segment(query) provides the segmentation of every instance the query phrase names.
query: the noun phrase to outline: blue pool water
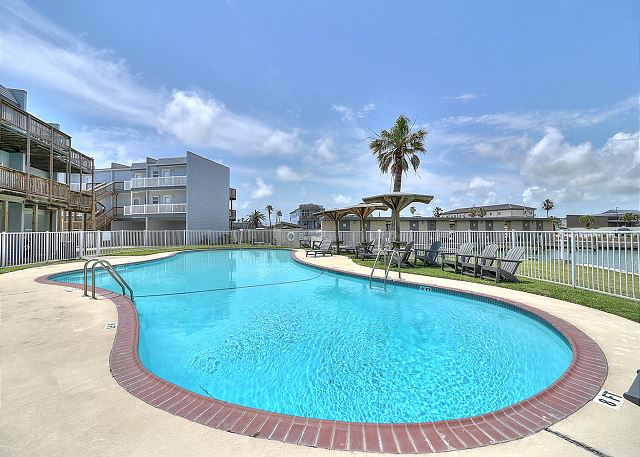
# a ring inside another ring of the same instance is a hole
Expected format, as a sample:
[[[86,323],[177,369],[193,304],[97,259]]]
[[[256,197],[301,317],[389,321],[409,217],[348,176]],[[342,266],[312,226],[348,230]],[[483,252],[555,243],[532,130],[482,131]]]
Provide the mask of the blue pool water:
[[[535,394],[553,383],[569,366],[573,354],[565,340],[549,327],[523,314],[497,305],[441,293],[390,285],[386,290],[370,289],[368,281],[309,268],[293,262],[288,251],[266,249],[187,252],[162,260],[117,268],[135,291],[140,323],[139,355],[144,366],[155,374],[182,387],[232,403],[280,413],[323,419],[369,422],[409,422],[432,421],[477,415],[505,407]],[[120,291],[108,276],[99,273],[97,280],[100,287]],[[54,279],[82,283],[81,274],[64,274]]]

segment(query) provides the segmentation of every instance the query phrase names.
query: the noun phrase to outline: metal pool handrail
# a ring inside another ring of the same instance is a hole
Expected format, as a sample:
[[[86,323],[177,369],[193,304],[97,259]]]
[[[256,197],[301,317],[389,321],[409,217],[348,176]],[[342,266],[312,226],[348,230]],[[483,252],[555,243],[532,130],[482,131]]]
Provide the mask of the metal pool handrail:
[[[88,286],[87,275],[87,270],[90,263],[91,265],[92,298],[96,300],[95,289],[95,268],[99,265],[107,272],[122,289],[122,295],[126,297],[126,290],[128,290],[130,295],[131,300],[134,300],[134,293],[132,289],[129,285],[108,261],[103,259],[95,258],[86,261],[84,267],[84,295],[88,297],[87,290]]]

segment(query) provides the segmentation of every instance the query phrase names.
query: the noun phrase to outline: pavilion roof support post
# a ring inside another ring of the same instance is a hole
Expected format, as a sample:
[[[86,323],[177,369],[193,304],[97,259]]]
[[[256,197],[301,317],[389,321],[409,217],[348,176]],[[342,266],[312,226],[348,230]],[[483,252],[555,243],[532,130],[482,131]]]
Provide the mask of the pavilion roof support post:
[[[365,220],[369,216],[376,210],[385,211],[388,209],[385,205],[370,204],[362,203],[348,208],[349,212],[359,218],[361,227],[362,242],[366,242]]]
[[[336,236],[335,240],[339,242],[339,221],[350,212],[348,208],[340,208],[336,209],[331,209],[318,212],[313,214],[317,216],[322,216],[326,217],[331,220],[335,222],[335,236]],[[337,250],[338,254],[339,252],[338,248]],[[338,246],[338,244],[335,245]]]
[[[433,196],[429,195],[400,192],[394,192],[390,193],[362,198],[365,203],[378,203],[386,206],[392,210],[392,218],[394,226],[395,236],[395,242],[400,243],[400,226],[399,228],[400,213],[402,210],[413,203],[420,203],[429,204],[433,198]]]

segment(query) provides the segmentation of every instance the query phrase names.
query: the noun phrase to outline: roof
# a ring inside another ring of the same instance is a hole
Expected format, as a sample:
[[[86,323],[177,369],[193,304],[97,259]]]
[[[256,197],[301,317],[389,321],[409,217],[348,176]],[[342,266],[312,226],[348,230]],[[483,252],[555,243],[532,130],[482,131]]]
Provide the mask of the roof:
[[[527,209],[534,210],[537,208],[516,204],[498,204],[494,205],[483,205],[474,208],[478,209],[482,208],[488,211],[496,211],[512,209]],[[442,213],[444,215],[460,213],[464,212],[468,212],[474,207],[465,207],[463,208],[459,208],[447,211]]]
[[[622,215],[626,213],[631,213],[635,214],[640,215],[640,211],[639,210],[623,209],[610,209],[606,211],[596,215],[601,216],[615,216]]]
[[[21,106],[20,105],[18,101],[10,90],[4,86],[0,85],[0,98],[2,98],[13,104],[17,107]]]

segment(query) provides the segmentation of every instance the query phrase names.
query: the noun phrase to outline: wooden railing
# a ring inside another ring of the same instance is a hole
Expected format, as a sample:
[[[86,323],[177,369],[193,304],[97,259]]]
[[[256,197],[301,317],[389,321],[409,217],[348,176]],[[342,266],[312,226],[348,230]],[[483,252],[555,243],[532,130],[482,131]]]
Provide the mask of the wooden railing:
[[[0,165],[0,190],[6,190],[21,194],[21,196],[39,197],[42,199],[46,199],[50,198],[57,203],[67,203],[69,207],[76,208],[83,211],[92,211],[93,200],[91,192],[72,192],[66,184],[37,176],[30,176],[25,173],[5,167]]]
[[[72,164],[89,172],[93,169],[93,159],[72,148],[71,147],[71,137],[52,126],[3,100],[0,100],[0,122],[9,126],[25,134],[29,133],[32,139],[36,140],[42,143],[46,146],[50,146],[52,141],[55,149],[69,159]]]

